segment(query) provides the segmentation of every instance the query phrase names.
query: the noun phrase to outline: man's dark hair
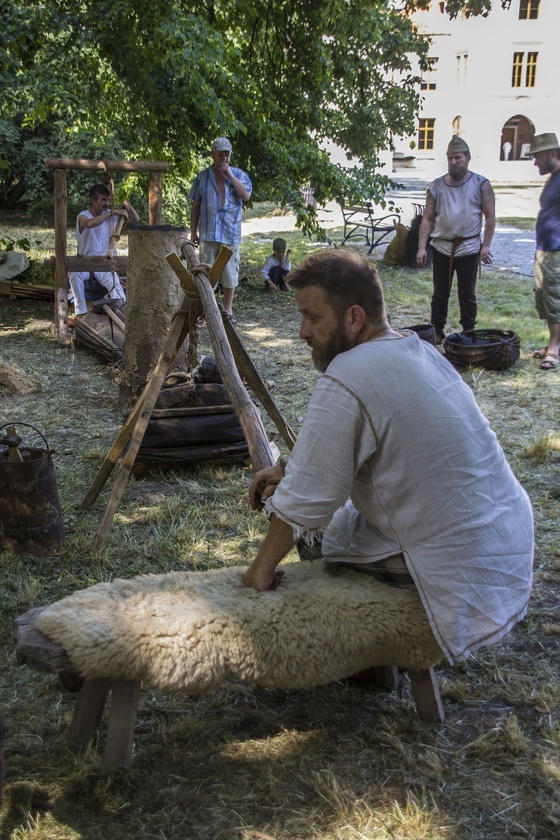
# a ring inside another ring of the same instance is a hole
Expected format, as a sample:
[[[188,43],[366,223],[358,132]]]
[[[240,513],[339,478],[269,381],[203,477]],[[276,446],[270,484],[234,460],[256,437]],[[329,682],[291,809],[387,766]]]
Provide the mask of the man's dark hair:
[[[360,305],[371,322],[378,323],[385,318],[385,310],[382,286],[375,266],[352,252],[343,252],[335,250],[322,250],[309,255],[287,278],[290,288],[301,289],[317,285],[325,291],[333,309],[340,315],[353,305]]]
[[[97,184],[92,186],[89,192],[89,198],[94,200],[102,196],[110,196],[110,191],[106,185],[102,184]]]

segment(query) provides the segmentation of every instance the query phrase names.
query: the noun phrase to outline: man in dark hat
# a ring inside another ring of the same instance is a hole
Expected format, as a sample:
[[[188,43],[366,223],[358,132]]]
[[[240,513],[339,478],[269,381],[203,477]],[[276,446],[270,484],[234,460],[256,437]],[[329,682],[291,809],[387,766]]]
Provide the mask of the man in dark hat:
[[[540,208],[536,223],[536,251],[534,267],[535,290],[535,304],[539,317],[547,322],[549,331],[549,341],[547,346],[534,352],[533,357],[541,359],[540,369],[547,370],[556,368],[560,363],[560,144],[555,133],[544,133],[533,137],[530,152],[540,175],[550,175],[544,186],[539,200]]]
[[[433,276],[434,290],[431,303],[431,322],[435,327],[437,344],[442,343],[453,276],[456,272],[461,325],[464,331],[473,329],[476,323],[477,305],[475,290],[477,274],[480,261],[486,264],[492,263],[490,247],[495,227],[495,200],[493,190],[487,178],[469,170],[470,150],[465,141],[455,134],[447,149],[448,173],[429,184],[427,192],[426,206],[419,232],[419,245],[417,255],[417,266],[424,267],[427,261],[427,248],[430,237],[433,251]],[[484,235],[481,244],[481,234],[484,217]]]
[[[203,264],[213,264],[222,245],[228,246],[234,252],[220,278],[222,288],[224,309],[231,317],[232,323],[236,322],[232,310],[235,289],[238,284],[239,256],[241,240],[241,227],[243,203],[249,200],[252,190],[252,182],[243,170],[231,167],[232,145],[227,137],[218,137],[211,145],[212,165],[198,174],[189,195],[192,202],[190,222],[190,234],[195,245],[200,244],[200,259]]]

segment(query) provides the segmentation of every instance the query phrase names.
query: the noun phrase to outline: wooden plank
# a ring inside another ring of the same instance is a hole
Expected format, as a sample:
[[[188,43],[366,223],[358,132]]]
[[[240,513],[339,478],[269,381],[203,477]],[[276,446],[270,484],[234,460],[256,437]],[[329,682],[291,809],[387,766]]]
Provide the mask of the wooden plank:
[[[71,342],[71,334],[68,324],[68,304],[67,273],[65,267],[67,244],[67,195],[66,172],[57,168],[54,173],[54,211],[55,241],[55,291],[54,314],[54,332],[56,340],[60,345],[65,346]]]
[[[131,764],[134,738],[134,729],[138,706],[141,684],[140,680],[117,680],[112,684],[110,710],[109,714],[106,745],[104,757],[105,763],[121,766],[128,768]]]
[[[66,271],[83,271],[98,272],[115,271],[120,274],[126,274],[128,267],[128,257],[119,255],[111,257],[101,256],[66,256],[65,261]],[[43,264],[47,268],[55,269],[56,265],[56,258],[51,258],[44,259]]]
[[[75,159],[65,158],[52,158],[48,157],[44,159],[44,164],[47,168],[58,169],[67,169],[105,172],[107,171],[118,172],[169,172],[169,164],[166,162],[150,161],[127,161]]]
[[[74,713],[67,738],[71,742],[77,746],[84,747],[89,743],[100,725],[106,701],[111,685],[111,680],[104,678],[85,680],[78,696]]]
[[[437,679],[434,668],[422,670],[415,670],[409,669],[408,672],[410,678],[413,697],[415,701],[419,717],[423,720],[430,722],[443,722],[445,717],[438,686]]]
[[[186,417],[201,416],[223,414],[228,414],[233,412],[233,407],[230,403],[225,405],[199,406],[180,406],[169,408],[153,409],[150,420],[163,419],[177,417]]]

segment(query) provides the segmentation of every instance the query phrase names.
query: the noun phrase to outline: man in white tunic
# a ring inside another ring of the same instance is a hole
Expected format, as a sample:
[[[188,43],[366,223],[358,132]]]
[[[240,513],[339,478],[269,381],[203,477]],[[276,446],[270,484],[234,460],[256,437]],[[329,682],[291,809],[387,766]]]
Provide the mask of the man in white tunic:
[[[427,263],[427,242],[431,238],[433,273],[433,294],[431,302],[431,323],[435,326],[437,343],[443,342],[453,276],[456,272],[461,324],[464,332],[475,328],[477,314],[476,281],[480,262],[487,264],[492,263],[490,247],[495,227],[495,199],[493,190],[487,178],[468,170],[471,157],[469,147],[463,139],[454,135],[447,148],[448,173],[433,181],[427,188],[426,205],[419,231],[417,266],[424,267]],[[484,217],[484,236],[480,241]]]
[[[525,615],[530,592],[533,549],[533,529],[531,503],[507,463],[499,443],[466,384],[441,353],[412,333],[393,331],[387,322],[381,285],[374,266],[351,253],[324,250],[309,257],[291,274],[290,287],[297,291],[301,320],[300,337],[311,347],[314,364],[323,373],[314,390],[304,424],[285,470],[278,466],[256,473],[250,492],[252,508],[264,507],[270,517],[268,534],[245,576],[245,584],[259,590],[276,589],[283,573],[275,567],[297,542],[322,539],[323,561],[346,564],[393,584],[416,585],[437,642],[451,662],[460,660],[481,645],[497,640]]]
[[[139,217],[129,201],[124,201],[120,207],[111,211],[109,190],[104,184],[96,184],[89,190],[89,208],[78,215],[76,222],[77,251],[79,256],[109,256],[117,254],[116,241],[112,249],[112,254],[108,254],[111,237],[121,216],[132,223],[138,223]],[[87,312],[87,306],[85,288],[86,281],[92,276],[107,290],[107,297],[124,301],[125,293],[116,272],[70,272],[69,279],[74,301],[75,315],[80,316]]]

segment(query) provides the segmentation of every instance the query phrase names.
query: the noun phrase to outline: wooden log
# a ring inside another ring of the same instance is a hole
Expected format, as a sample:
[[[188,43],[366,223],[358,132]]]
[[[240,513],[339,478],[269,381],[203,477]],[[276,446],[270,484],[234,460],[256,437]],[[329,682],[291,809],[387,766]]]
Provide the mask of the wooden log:
[[[256,471],[274,465],[275,459],[270,447],[258,410],[250,398],[238,372],[229,343],[225,334],[221,315],[208,277],[201,271],[189,276],[193,280],[203,307],[207,326],[219,371],[244,433],[250,453],[253,470]],[[184,275],[189,273],[177,255],[173,253],[167,256],[168,261],[183,283],[187,288],[191,281]],[[182,246],[182,253],[191,265],[196,268],[199,264],[198,257],[190,240]]]
[[[163,216],[163,177],[161,172],[151,170],[149,176],[148,200],[149,212],[149,224],[154,226],[162,224]]]
[[[114,256],[114,250],[119,239],[125,219],[125,216],[119,216],[117,223],[110,238],[106,253],[106,257],[110,258]]]
[[[113,257],[101,256],[66,256],[65,261],[66,271],[83,271],[98,272],[115,271],[119,274],[126,275],[128,267],[128,256],[122,256],[118,255]],[[43,261],[43,265],[54,270],[56,266],[56,258],[48,258]]]
[[[171,418],[227,414],[233,411],[232,404],[226,405],[200,406],[179,406],[171,408],[158,409],[154,409],[151,416],[151,420]]]
[[[66,173],[63,169],[56,169],[54,173],[54,215],[55,237],[55,257],[56,261],[55,274],[54,334],[58,345],[67,346],[71,340],[71,335],[68,324],[68,305],[67,272],[65,268],[67,240],[66,228],[67,222],[67,196]]]
[[[186,229],[169,226],[158,228],[136,225],[129,228],[129,265],[127,277],[127,311],[122,374],[120,378],[120,401],[122,406],[129,406],[139,395],[156,365],[166,341],[174,317],[183,299],[183,290],[174,273],[167,264],[165,257],[169,250],[177,248],[188,235]],[[176,360],[183,370],[187,367],[184,350]]]
[[[44,159],[44,164],[47,168],[58,169],[66,169],[105,172],[109,171],[114,172],[168,172],[169,166],[168,162],[146,161],[126,161],[77,159],[61,158],[52,158],[48,157]]]

